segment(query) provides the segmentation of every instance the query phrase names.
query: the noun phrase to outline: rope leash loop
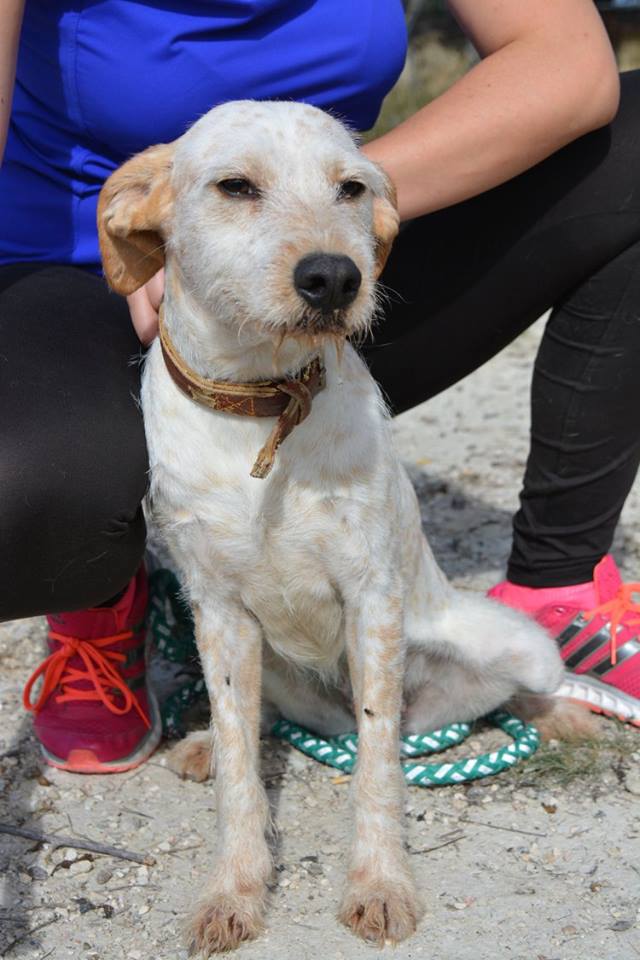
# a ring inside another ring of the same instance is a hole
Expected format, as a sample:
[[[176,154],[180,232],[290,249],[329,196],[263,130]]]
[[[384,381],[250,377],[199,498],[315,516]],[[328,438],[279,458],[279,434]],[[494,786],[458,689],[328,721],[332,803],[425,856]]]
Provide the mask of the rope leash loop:
[[[539,732],[532,724],[526,724],[504,711],[497,711],[484,718],[513,738],[513,743],[475,757],[449,763],[434,763],[426,764],[412,761],[402,763],[405,778],[410,785],[426,787],[462,783],[494,775],[533,755],[540,744]],[[272,735],[287,742],[308,756],[346,773],[353,771],[357,757],[357,733],[340,735],[326,740],[291,722],[281,719],[272,728]],[[464,741],[471,734],[471,725],[457,722],[427,734],[401,737],[401,755],[405,757],[423,755],[439,752]]]

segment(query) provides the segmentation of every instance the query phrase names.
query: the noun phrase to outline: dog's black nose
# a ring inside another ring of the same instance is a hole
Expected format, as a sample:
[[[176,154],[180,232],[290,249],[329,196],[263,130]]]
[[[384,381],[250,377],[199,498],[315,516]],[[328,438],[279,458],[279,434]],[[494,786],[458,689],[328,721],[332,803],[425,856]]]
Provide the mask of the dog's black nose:
[[[348,256],[328,254],[309,254],[299,261],[294,271],[294,285],[296,290],[308,304],[324,313],[328,313],[350,305],[356,297],[362,281],[361,273],[355,263]]]

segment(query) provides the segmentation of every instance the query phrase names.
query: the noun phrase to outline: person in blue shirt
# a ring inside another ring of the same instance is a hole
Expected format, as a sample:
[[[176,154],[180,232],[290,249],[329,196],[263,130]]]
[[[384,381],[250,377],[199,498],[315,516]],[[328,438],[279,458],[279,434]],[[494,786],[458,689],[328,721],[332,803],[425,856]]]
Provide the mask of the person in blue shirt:
[[[403,65],[406,41],[401,0],[186,0],[180,3],[133,0],[5,0],[0,43],[0,316],[1,500],[0,619],[49,614],[51,655],[43,666],[45,688],[35,705],[36,730],[48,762],[73,770],[117,771],[148,757],[158,738],[158,722],[145,685],[142,618],[146,599],[142,559],[145,535],[142,508],[147,466],[142,423],[135,403],[139,371],[128,361],[155,333],[161,276],[125,301],[108,290],[100,274],[95,218],[97,195],[107,176],[128,157],[153,143],[171,141],[214,104],[237,98],[283,98],[305,101],[331,111],[357,129],[369,129]],[[484,362],[548,308],[554,307],[534,370],[532,443],[506,581],[493,590],[498,599],[528,611],[556,632],[570,663],[591,691],[606,690],[620,716],[640,722],[640,645],[631,635],[637,611],[608,554],[617,520],[640,461],[640,407],[634,393],[640,355],[639,72],[623,76],[622,91],[609,41],[591,0],[529,0],[450,0],[449,7],[482,56],[478,64],[441,96],[365,149],[394,179],[402,220],[407,220],[382,279],[399,294],[374,342],[365,347],[366,358],[397,412],[425,400]],[[604,657],[613,603],[625,643]]]

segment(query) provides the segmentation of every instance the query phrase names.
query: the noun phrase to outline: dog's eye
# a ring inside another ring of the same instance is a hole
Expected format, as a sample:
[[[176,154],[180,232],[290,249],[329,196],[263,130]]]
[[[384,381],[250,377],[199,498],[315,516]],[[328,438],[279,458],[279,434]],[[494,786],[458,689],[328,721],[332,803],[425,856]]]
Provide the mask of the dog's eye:
[[[225,194],[232,197],[257,197],[259,192],[256,186],[248,180],[243,178],[230,178],[218,182],[217,187]]]
[[[366,190],[365,186],[362,182],[355,180],[346,180],[339,185],[338,196],[338,200],[351,200],[357,198]]]

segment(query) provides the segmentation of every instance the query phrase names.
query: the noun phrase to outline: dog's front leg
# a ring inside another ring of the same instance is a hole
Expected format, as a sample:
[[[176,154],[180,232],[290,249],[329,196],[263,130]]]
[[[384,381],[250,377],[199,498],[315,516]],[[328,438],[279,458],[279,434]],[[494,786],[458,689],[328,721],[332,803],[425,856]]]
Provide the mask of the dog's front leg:
[[[346,889],[339,915],[342,921],[365,940],[380,943],[403,940],[415,930],[419,909],[413,880],[403,844],[403,810],[404,782],[399,757],[400,720],[405,652],[401,595],[397,586],[388,583],[387,589],[368,590],[353,604],[346,603],[347,648],[359,737],[357,768],[352,782],[355,808],[355,835],[349,866]]]
[[[216,772],[218,849],[215,873],[192,921],[192,952],[205,955],[237,947],[240,942],[257,936],[262,928],[266,884],[271,872],[271,860],[265,837],[268,812],[267,798],[259,776],[259,727],[262,635],[258,623],[241,608],[217,603],[215,608],[203,604],[195,610],[197,644],[211,701]]]

